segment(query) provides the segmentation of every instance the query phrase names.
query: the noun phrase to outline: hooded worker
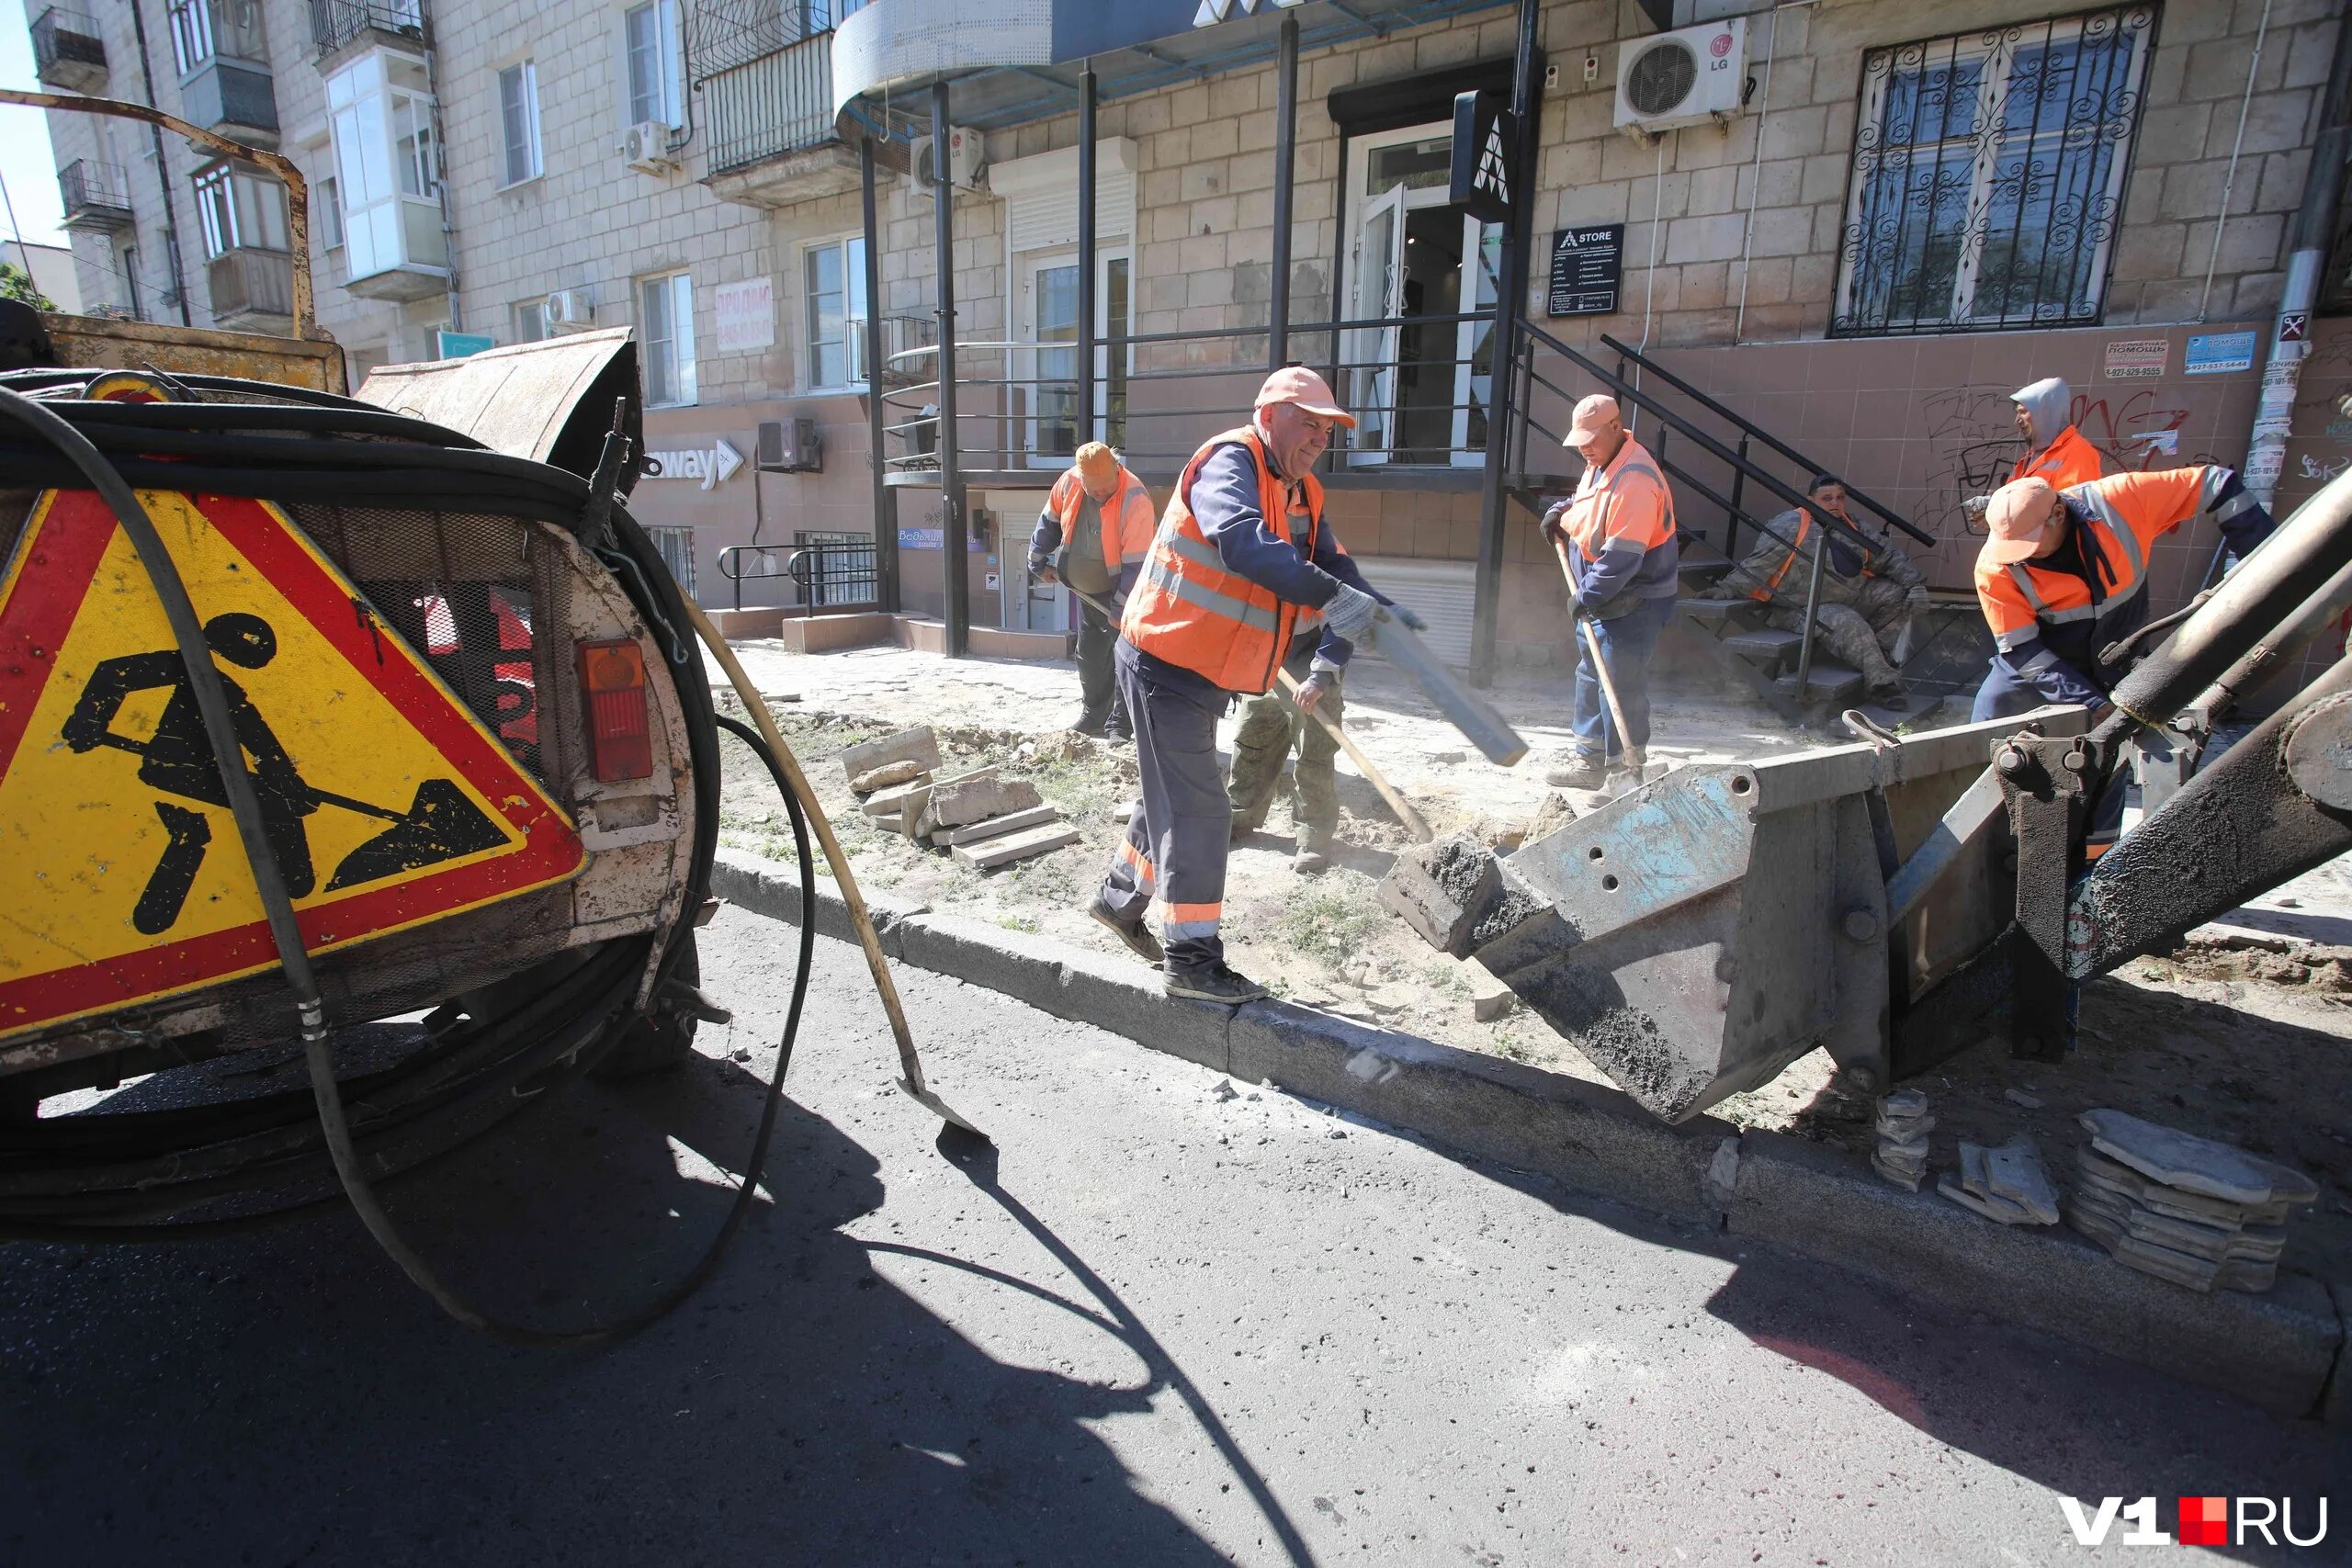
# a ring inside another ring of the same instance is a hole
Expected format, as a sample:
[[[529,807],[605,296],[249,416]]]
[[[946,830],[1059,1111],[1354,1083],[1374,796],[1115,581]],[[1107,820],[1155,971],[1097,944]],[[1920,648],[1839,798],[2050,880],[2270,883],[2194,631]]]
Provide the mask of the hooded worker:
[[[1386,600],[1371,589],[1324,519],[1324,491],[1313,470],[1335,430],[1356,424],[1315,372],[1295,366],[1273,372],[1260,389],[1250,423],[1210,438],[1187,462],[1159,523],[1139,581],[1128,599],[1114,658],[1118,683],[1134,726],[1141,801],[1089,912],[1141,957],[1164,966],[1168,995],[1236,1005],[1266,994],[1227,964],[1219,931],[1232,810],[1216,761],[1216,721],[1235,695],[1262,696],[1305,646],[1307,673],[1295,702],[1309,713],[1336,697],[1340,675]],[[1162,904],[1164,945],[1146,928],[1145,916],[1156,895]],[[1420,621],[1401,607],[1393,613],[1408,626]]]
[[[2057,378],[2046,378],[2025,386],[2012,395],[2016,425],[2027,444],[2027,454],[2015,465],[2010,480],[2037,477],[2060,491],[2103,478],[2103,457],[2068,418],[2072,397],[2068,384]]]
[[[1150,547],[1156,521],[1148,491],[1104,443],[1090,442],[1077,448],[1072,467],[1055,481],[1033,533],[1027,559],[1031,577],[1046,583],[1065,582],[1080,595],[1078,650],[1083,708],[1072,728],[1080,733],[1125,740],[1132,730],[1114,682],[1113,650],[1117,639],[1116,621]],[[1089,598],[1109,606],[1109,615],[1086,602]]]

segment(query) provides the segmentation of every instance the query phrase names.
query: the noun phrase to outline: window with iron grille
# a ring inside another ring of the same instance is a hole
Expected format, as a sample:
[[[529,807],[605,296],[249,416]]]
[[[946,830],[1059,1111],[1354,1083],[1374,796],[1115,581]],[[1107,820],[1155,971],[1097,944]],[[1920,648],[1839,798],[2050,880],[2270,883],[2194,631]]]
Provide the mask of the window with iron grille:
[[[2120,216],[2131,140],[2137,121],[2156,17],[2154,7],[2132,6],[1874,50],[1866,52],[1833,334],[1914,333],[2098,323]]]
[[[648,407],[687,406],[697,401],[691,284],[688,273],[639,279],[639,336]]]

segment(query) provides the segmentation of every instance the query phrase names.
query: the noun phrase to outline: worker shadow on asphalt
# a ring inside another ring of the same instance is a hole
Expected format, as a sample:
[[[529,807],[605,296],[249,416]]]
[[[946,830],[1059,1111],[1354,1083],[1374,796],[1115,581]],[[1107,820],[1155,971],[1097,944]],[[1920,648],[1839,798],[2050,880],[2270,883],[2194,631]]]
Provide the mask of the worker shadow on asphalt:
[[[885,1201],[878,1160],[845,1130],[786,1100],[762,1180],[767,1195],[712,1283],[672,1317],[618,1345],[574,1352],[514,1349],[475,1337],[437,1314],[339,1206],[256,1233],[166,1248],[17,1247],[0,1279],[0,1544],[27,1562],[125,1562],[166,1538],[184,1561],[295,1561],[333,1539],[344,1561],[412,1561],[428,1544],[459,1561],[1221,1562],[1227,1560],[1167,1507],[1142,1495],[1094,1424],[1148,1413],[1166,1388],[1207,1408],[1114,1294],[981,1173],[974,1183],[1024,1221],[1095,1298],[1069,1298],[996,1269],[842,1233]],[[386,1203],[407,1239],[478,1307],[547,1327],[614,1317],[652,1297],[695,1263],[730,1203],[767,1086],[736,1063],[699,1055],[685,1072],[619,1086],[576,1083],[491,1137],[389,1186]],[[994,1355],[929,1303],[968,1303],[984,1292],[1013,1349]],[[1100,1328],[1099,1342],[1044,1332],[1065,1313]],[[354,1497],[391,1493],[423,1500],[401,1508],[356,1508]],[[1225,1438],[1238,1490],[1265,1491]]]

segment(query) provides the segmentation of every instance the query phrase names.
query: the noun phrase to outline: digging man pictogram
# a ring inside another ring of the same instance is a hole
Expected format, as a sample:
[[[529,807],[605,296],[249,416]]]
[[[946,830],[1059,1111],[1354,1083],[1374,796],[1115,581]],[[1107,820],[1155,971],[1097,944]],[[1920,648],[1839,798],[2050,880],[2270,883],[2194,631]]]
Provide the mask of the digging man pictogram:
[[[331,891],[503,845],[506,836],[448,779],[430,779],[420,784],[411,809],[403,814],[308,784],[253,700],[226,671],[221,675],[239,743],[249,761],[269,844],[292,897],[307,897],[317,881],[303,820],[328,804],[393,823],[344,857],[327,886]],[[96,668],[63,728],[63,739],[76,754],[108,746],[141,757],[139,780],[158,792],[216,807],[228,807],[229,797],[179,652],[165,649],[109,659]],[[175,925],[208,851],[213,829],[205,813],[166,800],[153,803],[169,840],[132,912],[132,927],[143,934],[161,934]],[[258,615],[230,612],[207,622],[204,635],[218,660],[250,671],[266,667],[278,652],[276,632]],[[110,726],[130,694],[160,687],[170,690],[153,734],[143,741],[113,733]]]

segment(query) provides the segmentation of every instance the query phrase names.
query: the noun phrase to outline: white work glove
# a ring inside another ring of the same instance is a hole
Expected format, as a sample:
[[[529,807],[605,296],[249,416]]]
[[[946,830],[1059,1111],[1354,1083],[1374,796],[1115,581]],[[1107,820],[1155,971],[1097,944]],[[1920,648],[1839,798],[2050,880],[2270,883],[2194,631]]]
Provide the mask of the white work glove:
[[[1978,495],[1965,498],[1962,504],[1965,514],[1970,523],[1975,524],[1983,522],[1988,510],[1991,499],[1989,495]]]
[[[1427,629],[1427,621],[1417,613],[1402,604],[1392,604],[1386,607],[1390,615],[1409,629],[1418,632]]]
[[[1370,628],[1380,604],[1372,596],[1343,582],[1324,607],[1326,626],[1333,635],[1352,643],[1361,640]]]

